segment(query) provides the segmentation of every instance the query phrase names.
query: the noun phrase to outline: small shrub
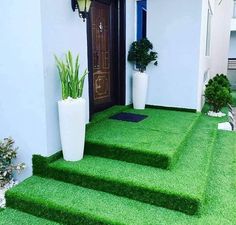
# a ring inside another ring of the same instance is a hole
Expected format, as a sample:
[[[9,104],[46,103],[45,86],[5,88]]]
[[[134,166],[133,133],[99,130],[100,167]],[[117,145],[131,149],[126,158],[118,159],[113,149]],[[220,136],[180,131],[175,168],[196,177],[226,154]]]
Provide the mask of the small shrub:
[[[227,77],[226,75],[222,74],[219,75],[218,73],[215,77],[210,80],[209,81],[207,85],[208,86],[209,84],[210,86],[212,82],[215,82],[219,84],[219,85],[228,89],[231,94],[231,86],[230,82]]]
[[[130,48],[128,56],[128,60],[136,65],[140,72],[144,72],[145,71],[147,66],[152,62],[157,66],[158,62],[157,61],[157,52],[152,51],[153,47],[152,43],[146,38],[141,39],[141,40],[133,42]]]
[[[19,149],[14,147],[14,142],[12,138],[6,138],[2,141],[0,141],[0,187],[2,187],[6,184],[13,178],[13,174],[15,171],[19,172],[23,170],[25,168],[25,164],[23,163],[17,164],[13,164],[12,161],[14,159],[17,157],[17,150]]]
[[[230,84],[227,77],[225,75],[221,74],[222,75],[216,75],[213,79],[209,80],[208,84],[206,85],[205,94],[206,101],[211,107],[213,112],[218,112],[225,106],[232,103],[232,98],[231,93]]]

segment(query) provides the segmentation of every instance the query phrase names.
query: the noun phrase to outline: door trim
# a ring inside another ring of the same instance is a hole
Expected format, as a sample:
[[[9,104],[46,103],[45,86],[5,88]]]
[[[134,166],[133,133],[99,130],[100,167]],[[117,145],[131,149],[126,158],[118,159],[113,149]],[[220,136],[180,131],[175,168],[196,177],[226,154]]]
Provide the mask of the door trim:
[[[116,101],[115,104],[120,105],[125,105],[126,95],[126,0],[111,0],[115,5],[115,9],[114,16],[117,21],[114,27],[116,36],[113,43],[116,51],[114,51],[115,57],[115,61],[117,62],[117,66],[114,71],[116,79],[115,82],[118,85],[114,93]],[[92,40],[91,18],[89,14],[87,21],[87,38],[88,60],[88,70],[93,72],[92,44],[91,46]],[[94,108],[93,95],[93,77],[91,72],[88,76],[89,88],[89,94],[90,116],[91,119],[91,115],[98,111],[101,111],[108,107],[104,105],[102,105],[95,110]],[[102,3],[107,3],[107,1],[101,0],[95,0]]]

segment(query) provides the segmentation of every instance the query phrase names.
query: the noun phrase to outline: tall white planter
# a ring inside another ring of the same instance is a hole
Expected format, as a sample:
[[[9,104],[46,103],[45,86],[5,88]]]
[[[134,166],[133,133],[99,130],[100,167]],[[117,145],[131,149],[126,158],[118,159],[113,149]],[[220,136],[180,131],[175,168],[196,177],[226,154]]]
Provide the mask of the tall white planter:
[[[148,75],[145,73],[138,72],[134,72],[133,77],[133,105],[134,109],[145,109],[146,100],[147,96],[148,80]]]
[[[73,99],[69,98],[69,99],[58,101],[59,118],[60,132],[63,155],[63,158],[67,161],[78,161],[82,159],[84,152],[85,135],[86,117],[86,102],[84,98]]]

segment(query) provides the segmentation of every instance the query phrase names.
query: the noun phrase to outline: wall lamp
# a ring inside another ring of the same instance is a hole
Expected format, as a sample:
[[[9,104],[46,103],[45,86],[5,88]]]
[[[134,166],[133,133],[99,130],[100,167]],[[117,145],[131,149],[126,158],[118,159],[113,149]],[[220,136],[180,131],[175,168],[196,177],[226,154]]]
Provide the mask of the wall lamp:
[[[85,21],[88,16],[90,8],[92,1],[93,0],[71,0],[72,10],[75,11],[76,11],[77,8],[78,10],[78,11],[80,18],[83,18],[84,23]]]

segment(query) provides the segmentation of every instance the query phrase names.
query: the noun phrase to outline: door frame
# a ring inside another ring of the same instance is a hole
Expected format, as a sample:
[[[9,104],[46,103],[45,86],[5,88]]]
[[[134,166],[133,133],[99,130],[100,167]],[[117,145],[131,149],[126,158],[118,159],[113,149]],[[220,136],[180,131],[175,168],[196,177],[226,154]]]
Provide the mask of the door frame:
[[[110,0],[110,2],[113,2],[115,11],[114,16],[117,21],[114,25],[113,31],[116,35],[113,41],[114,50],[113,54],[115,63],[117,62],[113,72],[114,74],[114,82],[116,87],[114,93],[115,100],[114,104],[121,105],[125,105],[126,95],[126,0]],[[93,94],[93,69],[92,42],[92,32],[90,14],[87,19],[87,38],[88,60],[88,70],[91,71],[88,76],[89,88],[89,96],[90,116],[95,113],[103,110],[109,107],[105,104],[95,109],[94,107]],[[107,3],[107,0],[95,0],[102,3]]]

